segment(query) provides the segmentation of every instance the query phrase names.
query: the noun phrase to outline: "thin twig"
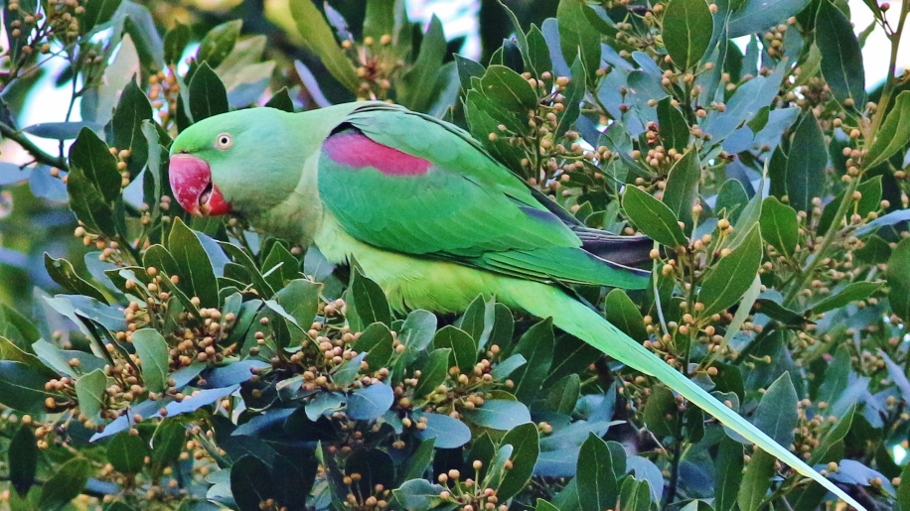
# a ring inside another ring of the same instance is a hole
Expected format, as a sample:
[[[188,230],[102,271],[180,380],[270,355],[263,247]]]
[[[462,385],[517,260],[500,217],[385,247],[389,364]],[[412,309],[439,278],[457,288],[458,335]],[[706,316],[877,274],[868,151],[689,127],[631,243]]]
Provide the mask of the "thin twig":
[[[24,133],[13,128],[6,123],[0,122],[0,135],[16,142],[33,157],[37,162],[52,166],[67,171],[68,167],[66,160],[61,157],[48,154],[26,137]]]

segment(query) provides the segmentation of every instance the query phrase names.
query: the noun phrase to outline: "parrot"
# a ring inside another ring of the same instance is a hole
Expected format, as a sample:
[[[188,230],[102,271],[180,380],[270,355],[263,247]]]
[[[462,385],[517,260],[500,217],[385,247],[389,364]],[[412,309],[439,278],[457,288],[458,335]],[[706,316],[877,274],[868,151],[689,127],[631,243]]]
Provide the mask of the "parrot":
[[[625,365],[661,381],[732,430],[820,484],[857,509],[864,508],[825,477],[611,323],[568,288],[577,284],[641,290],[652,284],[650,273],[634,266],[650,259],[653,242],[645,236],[618,236],[584,226],[564,209],[514,174],[465,131],[450,123],[387,102],[352,102],[296,113],[267,107],[242,109],[205,118],[184,129],[172,143],[169,156],[169,180],[175,200],[191,215],[238,215],[258,230],[306,246],[315,245],[330,263],[345,264],[354,259],[365,275],[380,286],[393,309],[400,312],[421,308],[440,313],[462,312],[479,294],[541,318],[551,318],[556,327],[590,344]]]

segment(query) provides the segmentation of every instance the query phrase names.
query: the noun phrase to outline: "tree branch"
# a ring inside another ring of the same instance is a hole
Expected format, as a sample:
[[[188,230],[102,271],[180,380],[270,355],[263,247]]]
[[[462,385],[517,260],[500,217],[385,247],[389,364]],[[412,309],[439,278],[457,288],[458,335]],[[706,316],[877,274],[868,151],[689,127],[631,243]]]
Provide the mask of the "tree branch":
[[[45,152],[30,140],[20,131],[16,130],[12,127],[4,122],[0,122],[0,135],[16,142],[32,156],[37,162],[41,163],[64,170],[68,170],[68,166],[65,159],[57,156],[53,156]]]

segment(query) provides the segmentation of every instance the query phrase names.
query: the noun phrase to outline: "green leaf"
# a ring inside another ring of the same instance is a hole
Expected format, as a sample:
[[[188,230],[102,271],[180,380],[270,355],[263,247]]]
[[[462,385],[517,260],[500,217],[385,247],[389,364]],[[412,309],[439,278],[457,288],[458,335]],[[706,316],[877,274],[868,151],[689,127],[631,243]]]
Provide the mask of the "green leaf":
[[[395,32],[395,3],[384,0],[366,0],[366,11],[363,26],[363,35],[378,40],[384,35],[393,35]]]
[[[664,147],[676,149],[681,154],[688,146],[690,135],[689,126],[680,110],[672,105],[670,95],[660,100],[657,105],[657,111],[659,132]]]
[[[521,402],[530,405],[536,397],[543,382],[546,378],[552,365],[555,341],[552,323],[552,319],[548,318],[537,323],[525,332],[519,340],[513,353],[522,355],[527,362],[511,373],[511,377],[515,384],[511,391]]]
[[[626,477],[621,487],[619,501],[623,509],[629,511],[650,511],[652,502],[650,485],[647,480],[640,480],[635,477]]]
[[[619,493],[619,486],[615,471],[615,466],[619,460],[613,458],[613,454],[607,443],[592,433],[588,437],[582,445],[578,459],[576,480],[578,496],[582,511],[598,511],[615,508]],[[621,464],[625,464],[624,458]]]
[[[177,264],[179,278],[178,286],[191,296],[199,297],[200,307],[215,307],[219,306],[218,285],[210,259],[201,242],[194,231],[189,228],[179,217],[175,217],[171,231],[168,238],[168,249]]]
[[[275,93],[264,106],[267,107],[274,108],[291,113],[295,111],[293,102],[288,91],[287,87],[282,87],[282,89]]]
[[[184,50],[192,37],[192,31],[189,26],[176,22],[173,28],[167,31],[163,39],[164,59],[167,64],[175,64],[179,62],[182,56]]]
[[[377,322],[370,325],[362,331],[361,336],[354,342],[353,349],[359,352],[367,352],[365,361],[369,364],[370,370],[375,371],[387,366],[392,357],[394,340],[390,330],[386,325]]]
[[[85,10],[82,15],[81,22],[79,27],[80,33],[84,35],[91,31],[95,27],[109,21],[120,6],[122,0],[87,0],[84,5]]]
[[[486,96],[494,101],[503,109],[521,112],[536,108],[538,101],[537,94],[527,81],[510,68],[500,65],[490,65],[480,81],[481,89]]]
[[[830,1],[820,2],[816,18],[815,35],[815,42],[821,54],[821,71],[835,99],[849,110],[862,110],[865,106],[865,71],[861,49],[849,19]],[[846,105],[847,100],[851,100],[853,108]]]
[[[195,61],[198,66],[206,62],[211,69],[217,68],[233,50],[236,44],[241,31],[242,24],[242,20],[236,19],[227,22],[217,26],[208,32],[200,43],[196,55]]]
[[[774,468],[775,458],[757,447],[747,467],[738,494],[737,502],[742,511],[759,511],[771,484],[771,479],[775,472]]]
[[[560,48],[566,62],[574,62],[579,53],[587,73],[587,81],[590,83],[594,81],[596,70],[600,67],[601,55],[601,35],[590,22],[586,10],[592,9],[582,0],[560,0],[557,9],[556,17],[558,25]],[[581,77],[572,77],[577,80]]]
[[[107,387],[107,378],[102,369],[97,369],[82,376],[76,380],[74,385],[81,414],[91,420],[99,420],[104,404],[104,397]]]
[[[713,30],[713,17],[705,0],[671,0],[666,7],[666,12],[663,18],[663,28],[662,33],[664,45],[673,61],[679,68],[684,69],[694,68],[704,55],[711,41]]]
[[[120,151],[129,150],[131,154],[126,158],[127,168],[132,179],[143,170],[147,162],[150,148],[147,140],[142,131],[143,121],[152,119],[152,109],[148,99],[143,91],[138,87],[134,81],[130,80],[123,91],[111,121],[112,145]]]
[[[789,206],[781,203],[776,197],[770,196],[764,200],[760,218],[761,231],[766,242],[772,245],[781,253],[789,257],[795,254],[799,238],[797,214],[795,210]]]
[[[494,301],[487,302],[482,295],[478,295],[468,306],[463,315],[455,322],[455,326],[463,330],[475,340],[477,345],[477,349],[482,349],[488,341],[494,327],[495,305]]]
[[[785,446],[791,445],[794,440],[794,431],[798,425],[797,406],[798,400],[796,390],[791,380],[789,372],[784,372],[767,390],[761,399],[755,413],[755,426],[762,430],[778,443]]]
[[[661,437],[674,436],[677,419],[676,418],[678,412],[675,398],[670,390],[662,385],[656,385],[651,388],[651,392],[644,407],[643,419],[649,430],[655,435]]]
[[[440,348],[432,351],[421,369],[421,375],[418,383],[414,390],[414,397],[423,398],[435,391],[436,387],[443,383],[448,373],[449,361],[452,350],[445,348]]]
[[[433,341],[434,348],[449,348],[451,351],[451,356],[448,363],[450,367],[458,367],[462,374],[471,374],[477,359],[477,347],[476,343],[472,337],[464,331],[451,325],[448,325],[437,331]]]
[[[304,279],[294,279],[275,293],[274,298],[295,321],[299,329],[295,328],[294,325],[289,325],[292,337],[297,342],[303,342],[307,340],[306,333],[310,328],[318,311],[319,301],[324,285]]]
[[[892,252],[890,245],[879,236],[873,235],[864,240],[865,245],[854,252],[857,260],[865,264],[876,265],[886,263],[890,257]]]
[[[895,153],[905,147],[910,137],[910,91],[903,91],[896,97],[894,105],[887,115],[879,130],[874,135],[874,139],[868,148],[868,153],[865,157],[865,168],[874,168],[887,160]]]
[[[734,38],[759,32],[766,30],[803,11],[812,0],[739,0],[729,3],[733,11],[726,20],[727,26],[727,38]]]
[[[405,462],[402,470],[403,474],[402,480],[405,481],[423,478],[432,461],[435,442],[435,438],[430,438],[426,440],[422,440],[417,448]],[[468,434],[470,438],[470,431]]]
[[[143,382],[148,391],[158,393],[167,389],[168,367],[170,359],[168,345],[164,338],[158,331],[151,328],[142,328],[132,333],[132,342],[141,365],[141,374]]]
[[[854,282],[849,284],[842,289],[827,297],[811,307],[812,313],[819,314],[845,306],[856,301],[863,300],[868,298],[881,288],[881,284],[873,282]]]
[[[151,454],[151,461],[158,471],[169,465],[178,461],[186,441],[186,429],[184,425],[180,423],[179,419],[166,419],[158,425],[152,437],[151,444],[153,447]]]
[[[539,454],[539,435],[536,424],[526,423],[513,428],[503,436],[500,445],[511,445],[513,449],[510,458],[513,467],[505,473],[498,487],[497,495],[499,499],[507,500],[518,494],[529,481]]]
[[[737,302],[751,285],[754,279],[762,260],[762,241],[759,227],[753,227],[740,245],[728,255],[720,259],[716,266],[707,273],[698,295],[698,301],[706,304],[702,314],[707,316],[724,310]]]
[[[715,510],[720,511],[733,511],[736,504],[738,494],[743,478],[742,470],[744,462],[742,444],[725,435],[719,444],[715,467]]]
[[[446,55],[447,47],[441,21],[434,14],[421,42],[417,57],[411,68],[401,79],[397,85],[401,104],[415,111],[427,111],[440,92],[437,86],[443,59]]]
[[[77,275],[71,263],[65,259],[55,259],[45,252],[44,257],[44,262],[45,268],[49,275],[55,282],[73,293],[92,297],[106,304],[109,304],[103,293],[94,286]]]
[[[467,425],[461,421],[448,416],[440,414],[419,412],[415,411],[413,416],[419,420],[426,419],[426,428],[422,430],[417,430],[417,437],[423,442],[433,439],[435,439],[435,447],[441,449],[452,449],[461,447],[471,440],[471,432]]]
[[[43,486],[40,498],[37,505],[42,511],[56,511],[62,508],[81,493],[93,472],[91,463],[88,459],[81,457],[75,457],[63,464]]]
[[[16,491],[20,496],[25,497],[35,481],[39,451],[36,443],[36,439],[31,426],[23,424],[12,438],[8,446],[9,474],[9,480]]]
[[[701,169],[697,149],[692,149],[684,154],[683,158],[675,163],[669,172],[663,197],[663,201],[676,216],[680,220],[685,224],[687,230],[691,230],[693,225],[692,210],[698,191],[698,187],[701,177]],[[695,0],[702,3],[704,0]]]
[[[208,63],[203,62],[193,74],[188,87],[189,97],[189,112],[193,122],[198,122],[206,118],[219,114],[228,112],[229,106],[226,89],[224,85]]]
[[[549,50],[545,39],[541,31],[536,25],[532,25],[528,31],[526,36],[528,48],[527,55],[523,55],[525,58],[525,64],[532,70],[537,77],[545,72],[552,71],[553,66]]]
[[[545,390],[542,400],[538,402],[540,408],[550,411],[567,415],[571,415],[575,408],[580,394],[580,377],[576,374],[571,374],[564,377]],[[539,407],[535,406],[535,412]]]
[[[489,399],[484,402],[484,404],[471,410],[464,410],[461,415],[478,426],[504,431],[509,430],[517,426],[531,421],[531,417],[527,408],[523,403],[516,401],[493,399]]]
[[[887,282],[890,287],[889,300],[893,312],[905,321],[910,321],[910,238],[905,238],[900,241],[889,259],[886,273]]]
[[[637,341],[643,341],[649,338],[645,328],[643,317],[639,309],[623,290],[618,288],[610,291],[607,295],[605,305],[605,311],[606,319],[628,335],[633,339]]]
[[[901,472],[901,484],[898,486],[897,491],[896,499],[900,506],[901,510],[910,510],[910,463],[906,463]]]
[[[107,459],[117,471],[128,474],[135,474],[141,471],[144,465],[144,459],[149,453],[149,448],[148,443],[139,436],[134,436],[127,431],[123,431],[115,436],[108,445],[106,451]]]
[[[686,245],[688,241],[672,210],[654,197],[635,186],[628,186],[622,198],[622,206],[629,218],[638,229],[658,242],[672,247]]]
[[[45,386],[48,380],[43,373],[22,362],[3,360],[0,364],[0,404],[27,413],[40,413],[46,411],[44,404],[46,398],[55,396],[46,391]]]
[[[391,312],[385,295],[379,285],[361,274],[359,270],[355,268],[351,275],[351,283],[349,287],[347,304],[349,317],[352,311],[357,320],[352,322],[350,317],[348,318],[353,330],[362,330],[363,326],[376,322],[391,324]]]
[[[811,202],[813,198],[821,196],[825,181],[824,172],[828,159],[824,138],[815,116],[810,113],[804,115],[802,119],[797,125],[793,136],[792,145],[796,150],[791,151],[787,159],[786,172],[786,185],[790,205],[798,211],[804,211],[811,212],[813,206]]]
[[[354,420],[375,420],[382,416],[392,405],[395,399],[395,394],[391,387],[385,384],[379,383],[357,389],[349,396],[345,410],[348,417]]]
[[[99,191],[104,202],[111,203],[120,197],[122,177],[117,169],[117,160],[109,151],[108,147],[90,128],[83,128],[70,148],[69,159],[71,167],[70,178],[73,171],[86,177],[93,187]]]
[[[311,2],[289,2],[291,14],[297,26],[298,32],[307,48],[315,54],[334,78],[350,91],[356,91],[360,84],[360,80],[352,63],[336,42],[331,29],[315,5]]]

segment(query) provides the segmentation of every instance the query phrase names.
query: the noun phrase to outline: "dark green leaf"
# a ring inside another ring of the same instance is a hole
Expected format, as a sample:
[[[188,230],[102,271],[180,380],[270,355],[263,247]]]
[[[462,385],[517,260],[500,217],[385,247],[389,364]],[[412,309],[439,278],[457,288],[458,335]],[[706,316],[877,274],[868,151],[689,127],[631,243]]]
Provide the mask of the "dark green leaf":
[[[439,92],[435,86],[446,51],[446,43],[441,21],[434,15],[431,19],[412,68],[402,77],[398,84],[401,104],[413,110],[420,111],[426,111],[432,104]]]
[[[505,473],[499,485],[497,496],[501,499],[509,499],[518,494],[529,481],[539,454],[539,436],[536,425],[532,423],[526,423],[509,430],[502,439],[499,445],[511,445],[513,449],[510,458],[513,467]]]
[[[706,304],[702,314],[708,315],[722,311],[736,303],[751,285],[757,272],[762,259],[762,242],[759,227],[753,227],[745,237],[741,244],[728,255],[720,259],[715,268],[709,271],[703,282],[698,295],[698,301]]]
[[[164,49],[164,59],[167,64],[175,64],[180,61],[184,50],[189,42],[192,35],[191,29],[186,25],[177,22],[174,27],[167,31],[164,37],[163,43]]]
[[[744,462],[742,444],[726,436],[720,441],[715,466],[715,510],[720,511],[734,511],[743,476],[742,470]]]
[[[275,491],[269,468],[263,461],[251,455],[244,455],[232,465],[230,473],[230,484],[233,497],[240,511],[261,511],[260,504],[274,495]]]
[[[360,330],[367,325],[376,322],[381,322],[387,324],[391,324],[391,312],[385,295],[381,288],[374,282],[361,274],[358,269],[353,269],[351,276],[351,282],[348,294],[348,301],[347,305],[349,315],[353,312],[357,319],[352,325],[352,329]]]
[[[157,393],[166,390],[168,377],[168,367],[170,359],[168,346],[163,336],[157,331],[151,328],[143,328],[132,333],[132,342],[141,365],[141,374],[143,382],[148,391]]]
[[[505,110],[522,112],[536,107],[538,100],[537,93],[524,78],[510,68],[500,65],[491,65],[487,69],[480,82],[482,92]]]
[[[791,256],[795,253],[799,237],[797,215],[796,211],[788,205],[783,204],[773,195],[764,200],[760,218],[761,231],[766,242],[773,246],[781,253],[787,256]]]
[[[767,390],[762,397],[755,414],[755,426],[767,434],[781,445],[788,446],[794,442],[794,431],[798,423],[797,408],[797,394],[790,377],[790,372],[784,372]]]
[[[84,175],[93,187],[99,191],[103,200],[109,203],[118,199],[120,195],[122,178],[116,166],[116,158],[110,153],[107,145],[89,128],[83,128],[70,148],[69,157],[71,167],[69,176],[71,180],[74,173]]]
[[[158,425],[153,435],[151,442],[153,449],[151,453],[151,459],[152,463],[160,468],[171,464],[177,462],[185,444],[186,440],[186,429],[178,420],[170,419],[166,419]]]
[[[682,69],[694,68],[699,62],[706,51],[711,41],[713,29],[713,18],[707,4],[704,0],[671,0],[668,4],[663,19],[663,27],[662,34],[664,44],[670,56],[678,67]]]
[[[94,27],[108,22],[120,6],[122,0],[87,0],[84,5],[85,10],[79,27],[82,34],[89,33]]]
[[[48,380],[43,373],[22,362],[3,360],[0,363],[0,403],[8,407],[27,413],[40,413],[45,411],[44,400],[54,395],[45,390],[45,385]]]
[[[658,125],[661,138],[664,147],[676,149],[678,152],[683,153],[688,145],[690,135],[689,126],[679,109],[671,104],[671,99],[668,95],[659,101],[657,107]]]
[[[549,411],[570,415],[574,410],[580,394],[580,377],[576,374],[570,374],[559,380],[553,385],[546,389],[539,407]]]
[[[559,39],[561,51],[566,62],[574,62],[579,53],[588,75],[587,82],[593,82],[595,71],[600,67],[601,55],[601,35],[590,22],[588,15],[584,12],[591,9],[586,3],[578,0],[560,0],[557,9],[557,19],[559,30]],[[572,77],[577,80],[581,77]]]
[[[688,244],[687,238],[678,224],[678,220],[672,210],[660,201],[635,186],[628,186],[623,196],[622,205],[626,213],[638,229],[655,240],[662,244],[675,247]]]
[[[150,148],[147,140],[142,131],[143,121],[152,119],[152,109],[148,99],[143,91],[138,87],[134,81],[130,80],[121,95],[111,121],[111,126],[113,137],[112,145],[120,151],[129,150],[131,154],[126,158],[127,168],[132,179],[141,172],[147,163]]]
[[[219,306],[218,285],[210,259],[201,242],[194,231],[189,228],[179,217],[175,217],[168,241],[168,250],[173,256],[179,270],[179,279],[178,286],[191,296],[199,297],[201,307],[215,307]]]
[[[274,94],[264,106],[273,108],[292,113],[295,111],[293,102],[288,91],[287,87],[284,87]]]
[[[619,486],[614,467],[621,461],[613,458],[613,452],[604,441],[592,433],[588,437],[582,446],[579,455],[576,480],[578,496],[582,511],[598,511],[615,508],[619,493]],[[620,463],[625,464],[624,458]]]
[[[431,483],[425,479],[413,479],[405,482],[400,486],[392,491],[394,498],[394,504],[405,509],[424,510],[437,509],[447,502],[439,495],[445,490],[441,485]],[[455,509],[453,504],[442,509]]]
[[[643,415],[643,419],[649,430],[654,434],[658,436],[673,436],[676,424],[677,407],[675,399],[671,391],[662,385],[658,385],[651,388],[651,392],[645,405]]]
[[[512,372],[511,377],[515,384],[511,391],[521,402],[530,405],[536,397],[543,382],[546,378],[552,364],[555,340],[551,317],[536,324],[523,334],[513,352],[522,355],[527,362]]]
[[[422,440],[417,448],[406,462],[404,466],[402,481],[423,478],[432,461],[435,442],[435,437],[426,440]],[[470,439],[470,431],[468,431],[468,439]]]
[[[292,332],[292,338],[300,342],[304,341],[305,332],[309,330],[317,313],[320,296],[324,286],[305,279],[296,279],[291,281],[285,286],[279,289],[274,298],[295,321],[299,329],[299,337],[294,332],[293,326],[289,325]]]
[[[816,21],[815,42],[821,54],[821,71],[835,99],[849,109],[863,110],[865,103],[865,77],[862,52],[850,21],[839,9],[829,2],[825,1],[819,3]]]
[[[138,436],[133,436],[127,430],[116,435],[109,443],[106,450],[107,459],[117,471],[128,474],[135,474],[142,470],[144,463],[144,459],[149,453],[149,447],[146,441]]]
[[[647,480],[641,480],[635,477],[627,477],[623,482],[620,491],[619,501],[623,510],[634,511],[650,511],[652,502],[650,486]]]
[[[458,367],[462,374],[471,374],[477,359],[477,346],[473,338],[462,330],[451,325],[449,325],[437,331],[433,341],[433,348],[449,348],[451,351],[451,357],[449,361],[449,367]]]
[[[796,127],[792,142],[792,147],[798,148],[789,154],[786,167],[786,175],[787,193],[789,197],[789,204],[798,211],[812,211],[812,198],[821,197],[825,181],[824,172],[828,159],[823,135],[815,117],[811,113],[805,115]]]
[[[902,510],[910,510],[910,462],[904,465],[901,474],[901,484],[898,486],[897,491],[896,499]]]
[[[9,480],[16,492],[24,498],[35,481],[39,451],[36,443],[36,439],[31,426],[22,424],[10,442],[8,448],[9,472]]]
[[[476,425],[497,430],[509,430],[516,426],[531,421],[530,414],[526,406],[520,402],[514,401],[494,399],[490,399],[485,401],[483,405],[472,410],[464,410],[462,415]]]
[[[887,270],[887,281],[890,287],[889,299],[893,312],[905,321],[910,321],[910,238],[903,238],[893,251],[888,263]]]
[[[685,224],[687,230],[691,229],[693,224],[692,211],[698,191],[698,187],[701,177],[701,169],[697,150],[693,149],[684,154],[683,158],[675,163],[669,172],[662,202],[667,205],[677,218]]]
[[[526,67],[534,71],[535,75],[538,76],[545,72],[552,71],[553,67],[546,41],[541,31],[536,25],[532,25],[527,34],[527,42],[528,48],[527,55],[524,55]]]
[[[890,245],[879,236],[873,235],[864,240],[865,245],[861,248],[855,251],[854,254],[858,261],[868,264],[874,264],[874,265],[886,263],[890,257],[892,252]]]
[[[228,112],[229,108],[227,93],[224,85],[208,63],[202,63],[193,74],[188,87],[189,91],[189,112],[193,122],[198,122],[206,118],[219,114]]]
[[[605,311],[606,319],[628,335],[633,339],[637,341],[642,341],[647,339],[648,335],[645,329],[643,317],[639,309],[623,290],[619,289],[614,289],[607,294],[605,305]]]
[[[884,162],[894,154],[907,145],[907,140],[910,140],[910,91],[903,91],[896,97],[894,105],[886,117],[880,128],[874,135],[874,139],[869,148],[868,153],[865,157],[865,168],[873,168]]]
[[[390,331],[386,325],[377,322],[370,325],[362,331],[361,336],[354,342],[353,349],[359,352],[367,352],[365,361],[369,364],[370,370],[375,371],[387,366],[392,356],[394,340]]]
[[[63,464],[43,486],[40,498],[37,505],[42,511],[56,511],[62,508],[81,493],[93,472],[91,463],[88,459],[81,457],[75,457]]]
[[[765,298],[759,298],[756,302],[756,310],[786,325],[800,325],[806,322],[805,318],[796,312],[784,307],[777,302],[773,300]]]
[[[440,348],[430,352],[429,356],[421,369],[421,375],[418,383],[414,390],[414,396],[418,398],[423,398],[435,391],[436,387],[443,383],[448,373],[449,364],[449,360],[452,350],[445,348]]]
[[[723,183],[718,194],[714,209],[716,214],[720,215],[722,210],[726,212],[725,217],[734,224],[740,216],[749,200],[748,196],[742,184],[737,179],[729,179]]]

